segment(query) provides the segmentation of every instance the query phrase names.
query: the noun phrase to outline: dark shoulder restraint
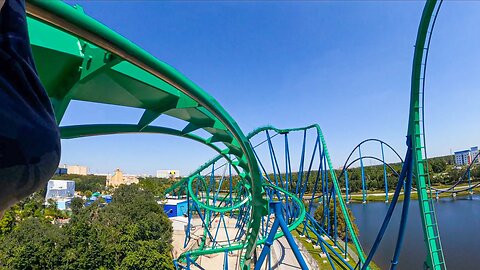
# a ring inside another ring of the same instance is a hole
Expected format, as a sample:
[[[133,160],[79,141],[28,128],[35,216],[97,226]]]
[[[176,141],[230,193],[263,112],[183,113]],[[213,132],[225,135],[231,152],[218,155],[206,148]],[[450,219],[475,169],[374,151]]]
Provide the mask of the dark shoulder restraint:
[[[60,155],[60,136],[51,104],[46,92],[39,79],[35,66],[30,46],[26,21],[25,4],[23,0],[7,0],[0,12],[0,212],[44,186],[53,174],[58,166]]]

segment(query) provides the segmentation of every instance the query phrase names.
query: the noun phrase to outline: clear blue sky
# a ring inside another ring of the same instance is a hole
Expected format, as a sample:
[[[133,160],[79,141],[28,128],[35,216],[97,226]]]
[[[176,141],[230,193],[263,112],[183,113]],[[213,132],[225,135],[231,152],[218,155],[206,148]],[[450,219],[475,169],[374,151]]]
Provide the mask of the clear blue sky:
[[[424,2],[412,1],[384,2],[244,2],[159,2],[69,1],[83,6],[85,12],[129,39],[161,60],[173,66],[215,97],[234,118],[246,134],[259,125],[270,124],[283,128],[319,123],[323,129],[335,168],[341,165],[352,148],[363,139],[371,137],[381,138],[390,143],[403,155],[408,113],[411,67],[415,37]],[[479,113],[480,59],[479,48],[480,2],[445,2],[438,18],[430,53],[427,83],[427,137],[430,156],[442,155],[480,143],[478,117]],[[209,148],[188,140],[158,135],[115,135],[62,141],[63,150],[62,163],[88,165],[92,173],[108,173],[118,167],[128,173],[153,173],[159,168],[179,168],[185,175],[216,154]],[[62,124],[97,123],[134,123],[143,112],[139,110],[74,102],[68,110]]]

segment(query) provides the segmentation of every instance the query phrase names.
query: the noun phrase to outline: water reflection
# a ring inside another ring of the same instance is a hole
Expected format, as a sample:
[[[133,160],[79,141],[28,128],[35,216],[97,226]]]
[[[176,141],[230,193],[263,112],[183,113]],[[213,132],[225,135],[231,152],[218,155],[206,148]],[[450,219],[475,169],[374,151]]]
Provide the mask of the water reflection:
[[[480,269],[476,258],[480,245],[480,235],[477,229],[480,229],[480,195],[452,198],[442,198],[435,204],[446,262],[449,269]],[[426,254],[424,246],[418,202],[413,200],[410,205],[410,212],[404,244],[401,255],[398,269],[423,269],[423,264]],[[365,204],[350,204],[353,213],[360,231],[359,239],[365,251],[369,252],[378,232],[389,205],[382,202],[374,202]],[[397,206],[389,226],[374,260],[382,269],[389,269],[390,263],[394,250],[397,237],[402,205],[401,201]]]

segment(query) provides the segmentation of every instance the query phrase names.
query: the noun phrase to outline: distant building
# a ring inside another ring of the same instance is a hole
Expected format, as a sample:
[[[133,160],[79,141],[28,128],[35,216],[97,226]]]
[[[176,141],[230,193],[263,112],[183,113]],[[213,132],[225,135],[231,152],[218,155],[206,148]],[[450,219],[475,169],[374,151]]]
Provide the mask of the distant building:
[[[479,156],[477,156],[479,152],[478,146],[474,147],[471,147],[470,153],[472,161],[472,163],[480,163],[480,161]],[[476,160],[473,160],[474,159]]]
[[[75,182],[70,180],[50,180],[47,185],[47,190],[45,198],[46,204],[48,204],[49,199],[53,199],[57,204],[57,208],[61,210],[65,210],[69,208],[71,201],[74,196],[75,192]]]
[[[180,171],[178,170],[157,170],[157,177],[160,178],[176,178],[180,177]]]
[[[186,200],[167,199],[164,206],[164,212],[166,213],[168,217],[174,217],[186,215],[188,214],[188,207],[187,200]]]
[[[476,163],[480,163],[477,155],[479,151],[477,145],[476,147],[473,147],[469,148],[471,149],[454,152],[455,158],[455,163],[457,166],[468,165],[472,163],[472,162]],[[475,159],[475,160],[472,159],[476,158]]]
[[[67,167],[66,165],[67,171],[67,173],[70,174],[83,175],[87,175],[88,173],[88,167],[84,166],[74,165],[68,165]]]
[[[63,167],[58,167],[56,171],[55,172],[56,175],[63,175],[68,173],[67,170],[67,168]]]
[[[139,182],[138,177],[135,175],[130,175],[124,174],[121,170],[117,168],[113,176],[108,175],[107,178],[106,185],[109,186],[113,187],[117,187],[123,184],[128,185]]]

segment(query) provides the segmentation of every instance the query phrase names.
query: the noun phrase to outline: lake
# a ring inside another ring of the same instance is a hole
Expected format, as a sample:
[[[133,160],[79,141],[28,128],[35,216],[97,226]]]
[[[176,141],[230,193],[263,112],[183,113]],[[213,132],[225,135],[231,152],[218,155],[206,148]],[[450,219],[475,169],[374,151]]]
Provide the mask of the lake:
[[[444,253],[448,269],[480,269],[480,265],[476,259],[480,249],[480,195],[452,198],[442,198],[436,202],[435,206]],[[404,242],[399,262],[398,269],[423,269],[423,263],[426,255],[419,211],[418,201],[412,200],[410,204],[410,210]],[[379,202],[371,202],[366,204],[353,203],[348,205],[356,219],[360,232],[359,238],[364,250],[368,254],[375,239],[390,204]],[[374,258],[375,263],[383,269],[389,269],[395,246],[403,203],[399,202],[396,207],[394,215],[391,220],[389,227]]]

